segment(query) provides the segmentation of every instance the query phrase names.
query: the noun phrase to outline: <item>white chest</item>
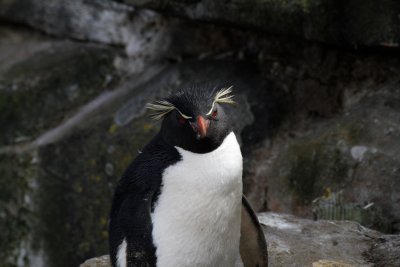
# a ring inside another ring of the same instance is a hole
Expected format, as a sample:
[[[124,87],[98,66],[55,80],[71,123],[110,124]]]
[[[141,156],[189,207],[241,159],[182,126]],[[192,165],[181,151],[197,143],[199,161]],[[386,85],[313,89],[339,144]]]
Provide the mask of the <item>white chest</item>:
[[[181,161],[165,170],[163,177],[163,184],[157,204],[152,215],[153,225],[153,239],[157,249],[157,267],[212,266],[233,266],[239,251],[242,186],[242,158],[239,146],[233,131],[225,139],[221,146],[209,153],[203,154],[197,154],[177,148],[182,157]]]

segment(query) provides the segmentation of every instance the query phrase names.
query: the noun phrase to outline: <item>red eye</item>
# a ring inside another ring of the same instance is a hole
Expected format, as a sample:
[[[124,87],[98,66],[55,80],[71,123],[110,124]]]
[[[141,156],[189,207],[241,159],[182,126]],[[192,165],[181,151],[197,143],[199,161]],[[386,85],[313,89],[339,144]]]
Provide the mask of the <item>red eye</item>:
[[[214,118],[216,118],[218,114],[217,110],[216,110],[212,112],[211,116]]]
[[[185,124],[186,123],[186,119],[181,116],[178,118],[179,123],[181,124]]]

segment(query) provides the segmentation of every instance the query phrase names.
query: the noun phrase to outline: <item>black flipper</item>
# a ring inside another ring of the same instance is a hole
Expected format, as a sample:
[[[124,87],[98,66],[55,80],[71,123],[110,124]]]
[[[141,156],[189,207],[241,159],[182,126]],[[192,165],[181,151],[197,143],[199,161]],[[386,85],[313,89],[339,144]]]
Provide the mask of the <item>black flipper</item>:
[[[241,231],[240,246],[240,253],[243,263],[245,267],[268,267],[268,259],[267,246],[263,231],[260,225],[257,217],[254,211],[247,200],[243,194],[242,201]]]
[[[169,166],[179,161],[180,156],[175,148],[167,144],[157,135],[144,149],[131,164],[125,172],[118,184],[114,195],[110,217],[109,230],[109,244],[111,263],[113,267],[117,266],[117,258],[119,247],[125,239],[126,245],[125,258],[127,267],[151,267],[156,266],[156,248],[152,239],[152,230],[151,211],[157,201],[162,181],[162,172]]]

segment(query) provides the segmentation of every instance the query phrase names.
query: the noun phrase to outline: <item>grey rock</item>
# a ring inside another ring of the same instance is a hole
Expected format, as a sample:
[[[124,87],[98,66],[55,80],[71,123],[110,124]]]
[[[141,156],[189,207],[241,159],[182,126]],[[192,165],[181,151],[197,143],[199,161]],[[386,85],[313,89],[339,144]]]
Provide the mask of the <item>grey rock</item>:
[[[29,0],[24,0],[8,1],[0,1],[0,16],[14,22],[22,22],[39,29],[47,33],[60,36],[67,36],[71,38],[101,42],[111,44],[122,44],[128,42],[130,30],[129,15],[134,12],[134,8],[111,1],[107,1],[97,0],[88,2],[80,0],[71,2],[59,0],[48,2]]]
[[[132,17],[139,18],[144,16],[131,16],[137,12],[136,7],[152,8],[161,12],[183,16],[192,20],[209,21],[217,23],[222,22],[240,27],[248,27],[270,33],[300,37],[314,41],[343,45],[377,45],[393,47],[399,45],[398,14],[400,10],[400,4],[394,0],[387,0],[377,3],[372,0],[365,1],[353,0],[340,3],[334,0],[326,1],[318,0],[306,1],[254,1],[250,2],[243,0],[232,2],[224,2],[208,0],[194,1],[171,0],[161,1],[123,0],[124,3],[108,0],[85,1],[81,0],[71,2],[63,0],[44,1],[24,0],[2,0],[0,4],[0,17],[6,20],[20,23],[24,23],[48,33],[80,39],[89,40],[113,44],[130,44],[127,49],[134,48],[137,44],[134,32],[140,28],[147,31],[150,38],[152,27],[138,27]]]
[[[206,0],[194,1],[172,0],[163,1],[149,0],[145,1],[139,0],[124,0],[124,2],[137,6],[156,9],[161,12],[186,17],[190,19],[215,22],[223,22],[239,26],[244,26],[263,30],[269,33],[276,33],[302,37],[308,40],[344,45],[372,45],[399,46],[398,14],[400,10],[400,5],[396,0],[379,1],[381,2],[353,0],[340,3],[334,0],[326,1],[317,0],[307,1],[265,1],[259,0],[250,2],[245,0],[233,1],[220,1]]]
[[[118,50],[101,45],[76,43],[68,41],[54,41],[49,38],[22,30],[16,31],[1,27],[0,31],[4,33],[0,38],[0,48],[5,54],[0,64],[0,91],[1,95],[0,114],[0,119],[3,123],[7,123],[7,127],[0,132],[0,145],[10,145],[36,139],[41,131],[54,127],[57,123],[70,115],[67,111],[75,109],[99,94],[113,87],[119,79],[119,75],[113,64],[114,56]],[[93,66],[97,66],[94,70]]]
[[[80,267],[111,267],[109,255],[102,255],[104,256],[89,259],[85,261],[85,262],[80,265]]]
[[[349,221],[314,221],[303,219],[288,215],[273,213],[261,213],[257,215],[262,226],[268,245],[268,249],[269,265],[275,267],[301,267],[305,266],[326,267],[356,267],[379,266],[398,266],[400,263],[400,236],[384,235],[378,232],[363,227],[357,223]],[[87,260],[79,267],[110,267],[108,254],[100,257]]]
[[[159,15],[149,10],[139,10],[124,4],[113,1],[104,0],[86,1],[82,0],[72,1],[56,0],[49,2],[45,1],[25,0],[8,1],[0,1],[0,18],[10,22],[28,25],[41,31],[54,36],[70,39],[79,40],[123,47],[130,61],[123,57],[119,57],[114,61],[118,68],[124,69],[130,73],[134,72],[138,73],[142,71],[148,61],[156,61],[168,46],[169,40],[167,34],[169,30],[168,25],[164,19]]]
[[[390,236],[385,236],[384,238],[380,238],[370,249],[370,250],[363,255],[370,261],[374,263],[374,266],[398,266],[400,263],[399,248],[400,250],[400,235],[392,235]]]
[[[248,169],[259,174],[251,180],[266,184],[262,187],[254,185],[255,189],[249,195],[268,188],[268,208],[275,211],[293,213],[298,215],[312,217],[312,201],[325,194],[327,198],[332,193],[342,192],[340,204],[335,204],[336,208],[321,208],[314,215],[320,218],[329,219],[337,219],[344,218],[358,221],[364,225],[389,233],[396,233],[400,231],[397,226],[400,219],[400,185],[399,174],[400,132],[396,125],[400,125],[400,91],[397,84],[388,86],[377,92],[361,98],[358,104],[354,104],[342,113],[328,120],[310,125],[312,128],[303,127],[301,131],[292,129],[298,136],[278,138],[272,147],[267,145],[261,148],[250,157],[254,159],[254,165]],[[250,200],[257,204],[261,199],[250,196]],[[393,129],[388,133],[389,128]]]
[[[260,222],[264,226],[264,231],[268,245],[269,260],[270,266],[342,266],[340,267],[353,266],[361,267],[368,266],[396,266],[400,263],[398,243],[400,239],[400,236],[385,235],[376,231],[366,228],[355,222],[349,221],[331,221],[327,220],[315,221],[305,219],[301,219],[291,215],[286,215],[274,213],[262,213],[258,215]],[[370,250],[376,248],[380,244],[384,244],[385,248],[393,247],[392,253],[371,254]],[[380,260],[388,265],[373,265]]]

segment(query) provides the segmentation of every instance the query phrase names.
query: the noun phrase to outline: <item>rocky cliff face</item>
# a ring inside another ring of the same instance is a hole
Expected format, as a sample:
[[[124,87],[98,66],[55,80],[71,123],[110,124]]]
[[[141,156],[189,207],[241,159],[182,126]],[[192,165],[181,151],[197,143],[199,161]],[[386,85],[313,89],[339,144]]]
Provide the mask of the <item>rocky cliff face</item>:
[[[114,186],[128,164],[157,131],[159,126],[148,118],[144,106],[147,101],[167,94],[174,89],[191,83],[209,81],[223,85],[233,85],[238,105],[228,111],[235,119],[235,130],[240,138],[245,161],[245,193],[258,211],[268,210],[295,214],[306,218],[355,220],[366,226],[392,234],[400,233],[400,93],[398,49],[398,4],[393,1],[381,1],[377,7],[371,2],[350,1],[346,4],[332,1],[259,1],[215,4],[211,1],[163,1],[164,6],[155,1],[64,1],[2,0],[0,4],[0,132],[0,229],[4,229],[0,239],[0,266],[76,266],[85,259],[107,253],[107,218]],[[371,251],[385,254],[378,244]],[[156,9],[158,13],[135,5]]]

